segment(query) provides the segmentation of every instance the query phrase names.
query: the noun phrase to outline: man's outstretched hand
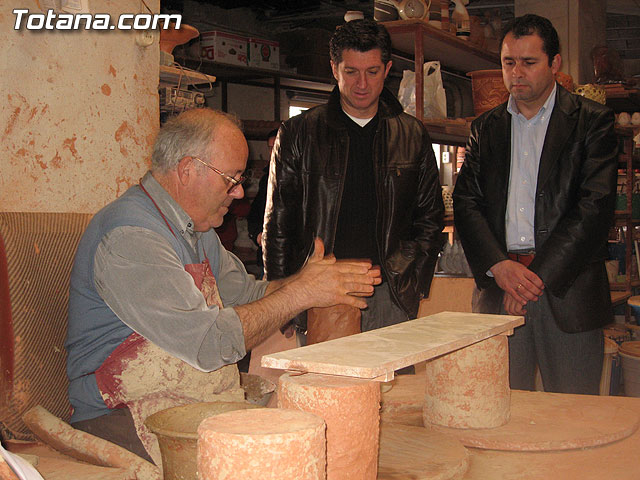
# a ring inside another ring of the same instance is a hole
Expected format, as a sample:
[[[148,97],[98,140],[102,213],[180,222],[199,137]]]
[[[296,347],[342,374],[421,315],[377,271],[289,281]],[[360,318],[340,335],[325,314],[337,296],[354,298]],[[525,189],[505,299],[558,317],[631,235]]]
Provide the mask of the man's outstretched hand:
[[[350,305],[359,308],[366,308],[368,304],[361,297],[371,296],[374,290],[374,286],[382,283],[380,267],[373,267],[371,262],[367,260],[338,260],[332,255],[324,256],[324,244],[320,238],[316,238],[314,242],[314,251],[295,279],[296,289],[300,295],[306,296],[313,307],[324,307],[342,304]]]

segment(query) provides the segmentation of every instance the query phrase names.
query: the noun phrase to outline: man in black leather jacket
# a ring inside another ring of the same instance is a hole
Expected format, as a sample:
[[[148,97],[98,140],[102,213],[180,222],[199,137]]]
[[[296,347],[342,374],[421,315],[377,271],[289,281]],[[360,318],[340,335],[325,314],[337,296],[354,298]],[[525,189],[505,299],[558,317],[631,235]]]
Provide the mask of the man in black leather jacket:
[[[604,262],[607,257],[607,237],[613,218],[617,166],[613,111],[588,99],[572,94],[556,83],[555,76],[561,65],[558,36],[551,22],[540,16],[526,15],[517,18],[506,28],[501,50],[503,80],[510,93],[509,101],[480,116],[472,123],[465,161],[459,174],[453,196],[455,225],[479,290],[474,312],[526,315],[526,323],[509,336],[511,388],[534,390],[535,368],[539,366],[545,390],[556,392],[598,394],[603,354],[602,326],[613,321],[608,282]]]
[[[271,162],[263,239],[266,275],[268,279],[283,278],[298,271],[304,263],[312,246],[314,237],[322,238],[328,252],[339,258],[367,258],[381,266],[383,281],[362,316],[362,331],[370,330],[416,317],[420,300],[428,295],[436,261],[442,242],[443,214],[444,210],[436,163],[429,135],[423,125],[414,117],[404,113],[399,102],[383,85],[391,65],[391,41],[385,28],[372,20],[354,20],[336,29],[330,45],[331,66],[338,85],[327,104],[313,108],[285,122],[280,128]]]

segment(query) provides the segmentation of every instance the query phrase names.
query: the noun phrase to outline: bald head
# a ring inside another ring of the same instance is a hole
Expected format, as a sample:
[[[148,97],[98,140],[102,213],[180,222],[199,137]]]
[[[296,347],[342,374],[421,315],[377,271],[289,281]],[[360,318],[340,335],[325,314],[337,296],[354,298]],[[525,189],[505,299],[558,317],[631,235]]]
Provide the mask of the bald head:
[[[188,110],[170,119],[161,127],[154,144],[152,155],[151,171],[160,175],[165,174],[170,170],[175,169],[182,158],[187,157],[196,157],[207,158],[211,156],[211,149],[215,147],[217,134],[221,125],[233,126],[240,131],[240,122],[236,117],[223,112],[206,108]]]

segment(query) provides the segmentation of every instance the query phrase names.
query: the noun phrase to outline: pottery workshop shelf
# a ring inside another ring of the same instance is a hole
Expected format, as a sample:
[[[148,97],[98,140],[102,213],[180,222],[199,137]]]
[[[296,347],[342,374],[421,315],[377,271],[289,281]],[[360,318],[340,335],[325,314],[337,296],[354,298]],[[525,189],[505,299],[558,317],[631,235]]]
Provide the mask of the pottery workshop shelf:
[[[610,290],[615,291],[631,292],[633,288],[640,286],[640,280],[636,274],[632,274],[633,253],[635,248],[633,233],[639,220],[633,218],[633,204],[632,206],[634,179],[634,169],[637,165],[638,159],[633,147],[633,140],[634,132],[632,128],[616,126],[616,133],[619,142],[618,163],[619,172],[624,172],[625,179],[623,192],[626,197],[626,209],[615,211],[615,228],[622,234],[625,254],[624,263],[624,282],[610,283]],[[625,320],[628,324],[631,319],[630,309],[627,305],[625,309]],[[607,91],[607,96],[611,92]]]
[[[273,119],[278,122],[282,119],[281,108],[281,89],[286,89],[318,96],[325,99],[334,88],[333,79],[301,75],[288,71],[266,69],[225,64],[212,61],[181,56],[177,60],[182,64],[192,69],[215,75],[220,86],[222,110],[228,112],[228,84],[236,84],[269,88],[273,89]]]
[[[618,282],[616,283],[610,283],[610,288],[612,292],[617,291],[628,291],[630,287],[640,287],[640,280],[636,279],[623,283]]]
[[[219,81],[257,86],[291,88],[302,91],[317,92],[330,92],[334,87],[332,78],[324,78],[298,74],[294,72],[279,70],[272,70],[223,64],[216,62],[185,57],[180,57],[179,61],[190,68],[204,72],[215,74]]]
[[[606,90],[607,98],[606,102],[609,107],[613,108],[616,112],[625,111],[629,112],[640,111],[640,89],[636,88],[631,88],[625,87],[620,84],[613,84],[604,86]]]
[[[180,84],[184,87],[190,85],[208,84],[209,83],[213,84],[216,80],[216,76],[208,75],[204,73],[182,68],[162,65],[159,65],[159,82],[160,86],[172,86]]]
[[[433,27],[419,20],[397,20],[399,21],[382,22],[391,35],[393,48],[402,52],[422,57],[427,60],[439,60],[442,66],[464,73],[474,70],[500,68],[500,60],[498,55],[490,52],[468,41],[461,40],[451,33]]]
[[[627,291],[610,291],[612,305],[614,306],[626,303],[627,300],[631,297],[631,293]]]
[[[471,119],[461,119],[424,119],[423,122],[433,142],[448,145],[465,146],[469,135]]]

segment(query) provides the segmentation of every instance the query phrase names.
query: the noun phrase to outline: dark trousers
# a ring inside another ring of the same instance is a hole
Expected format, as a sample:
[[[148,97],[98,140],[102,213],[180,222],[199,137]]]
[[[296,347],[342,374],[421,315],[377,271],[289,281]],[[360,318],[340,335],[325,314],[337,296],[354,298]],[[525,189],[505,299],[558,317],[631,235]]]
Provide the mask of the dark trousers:
[[[133,419],[131,414],[128,408],[113,410],[108,414],[92,419],[77,422],[70,424],[75,428],[83,431],[116,444],[132,452],[150,462],[154,463],[137,435]]]
[[[361,330],[364,332],[404,322],[408,320],[408,315],[399,307],[394,303],[387,281],[375,287],[374,294],[370,297],[365,297],[368,307],[362,311],[361,324]]]
[[[361,322],[361,330],[364,332],[404,322],[409,320],[408,315],[399,307],[393,301],[388,283],[385,282],[375,287],[373,296],[366,298],[368,307],[362,311]],[[415,373],[415,367],[411,365],[400,369],[395,372],[398,375]]]
[[[598,395],[604,352],[604,342],[602,328],[578,333],[566,333],[559,329],[544,293],[536,302],[529,302],[526,307],[525,325],[516,328],[513,335],[509,336],[509,358],[510,384],[512,389],[534,390],[536,365],[539,367],[545,391],[549,392]],[[505,313],[502,307],[500,313]]]

